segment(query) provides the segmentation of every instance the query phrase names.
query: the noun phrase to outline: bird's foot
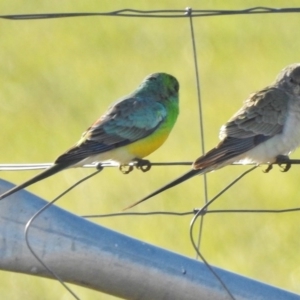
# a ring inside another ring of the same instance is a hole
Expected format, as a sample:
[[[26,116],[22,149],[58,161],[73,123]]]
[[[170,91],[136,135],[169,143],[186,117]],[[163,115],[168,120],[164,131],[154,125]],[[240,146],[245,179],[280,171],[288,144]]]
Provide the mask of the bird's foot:
[[[281,168],[281,172],[285,172],[289,171],[289,170],[291,167],[291,165],[289,157],[285,155],[280,155],[276,157],[276,162],[279,166]],[[285,166],[282,166],[283,165]]]
[[[141,172],[146,172],[150,170],[151,168],[151,162],[148,160],[139,159],[135,159],[135,166],[137,169],[143,171]]]
[[[282,172],[286,172],[291,168],[291,164],[288,156],[284,155],[278,155],[276,158],[275,162],[271,164],[269,164],[267,168],[262,172],[267,173],[273,168],[273,164],[278,164],[281,169]]]
[[[120,164],[119,169],[122,173],[126,175],[133,171],[133,166],[129,165],[121,165]]]
[[[150,170],[151,168],[151,163],[149,160],[137,159],[136,159],[132,162],[134,162],[134,165],[120,165],[119,170],[124,174],[128,174],[133,171],[134,167],[138,168],[136,169],[143,171],[141,172],[146,172]]]

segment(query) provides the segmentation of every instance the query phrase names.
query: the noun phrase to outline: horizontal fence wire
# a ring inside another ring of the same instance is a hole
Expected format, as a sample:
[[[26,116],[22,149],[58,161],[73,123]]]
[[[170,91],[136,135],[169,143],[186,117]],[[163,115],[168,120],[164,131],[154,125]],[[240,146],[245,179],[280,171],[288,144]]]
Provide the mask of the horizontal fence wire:
[[[50,167],[54,165],[53,163],[25,163],[23,164],[0,164],[0,171],[19,171],[34,170],[45,169]],[[154,166],[191,166],[192,162],[193,161],[185,161],[187,162],[181,161],[183,162],[150,162],[151,167]],[[109,162],[103,162],[101,163],[101,167],[105,168],[112,167],[119,167],[119,164],[115,162],[111,162],[107,161]],[[92,163],[94,164],[87,164],[81,167],[84,168],[97,168],[98,164],[96,163]],[[134,162],[132,162],[127,165],[131,166],[134,166],[138,163]]]
[[[0,18],[4,19],[13,20],[32,20],[58,18],[83,17],[103,16],[118,17],[125,17],[148,18],[179,18],[190,17],[186,10],[173,10],[175,9],[167,10],[146,10],[124,9],[107,12],[98,12],[76,13],[56,13],[34,14],[26,14],[4,15],[0,15]],[[193,9],[192,13],[192,17],[207,17],[218,16],[241,15],[266,14],[291,13],[296,13],[300,12],[300,7],[286,8],[276,8],[259,6],[253,8],[238,10],[203,10]]]
[[[3,171],[21,171],[32,170],[45,169],[50,167],[53,166],[53,163],[22,163],[18,164],[0,164],[0,172]],[[193,162],[194,161],[188,161],[166,162],[151,162],[150,160],[150,165],[155,167],[170,166],[191,166]],[[300,159],[287,159],[282,162],[282,164],[286,164],[287,163],[292,165],[296,165],[300,164]],[[114,162],[103,162],[102,164],[101,162],[101,167],[105,168],[110,167],[119,167],[119,164]],[[247,163],[247,164],[239,162],[236,162],[231,165],[234,166],[251,166],[256,165],[253,163]],[[94,163],[96,164],[87,164],[81,167],[84,168],[96,168],[98,164]],[[130,166],[135,166],[137,162],[133,162],[128,164]],[[263,165],[265,164],[261,164],[261,166]]]

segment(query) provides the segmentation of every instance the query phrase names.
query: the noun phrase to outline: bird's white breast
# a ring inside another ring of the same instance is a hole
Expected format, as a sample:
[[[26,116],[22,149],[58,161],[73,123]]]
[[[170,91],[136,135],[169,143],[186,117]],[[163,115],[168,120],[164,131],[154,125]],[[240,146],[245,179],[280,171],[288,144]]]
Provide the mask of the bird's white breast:
[[[282,133],[276,135],[247,152],[245,154],[242,158],[243,161],[261,163],[273,163],[278,155],[287,155],[294,150],[300,145],[300,98],[298,101],[290,100],[290,104],[287,113],[286,121],[285,122]]]

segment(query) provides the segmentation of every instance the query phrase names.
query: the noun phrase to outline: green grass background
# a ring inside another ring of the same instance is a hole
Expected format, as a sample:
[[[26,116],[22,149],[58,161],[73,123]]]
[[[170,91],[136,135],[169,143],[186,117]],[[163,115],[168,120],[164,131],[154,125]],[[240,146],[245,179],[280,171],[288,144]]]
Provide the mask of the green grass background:
[[[111,102],[135,89],[142,79],[152,72],[163,71],[173,74],[180,82],[180,116],[174,130],[165,144],[148,158],[153,161],[192,161],[201,154],[195,78],[189,23],[188,19],[159,19],[103,17],[83,17],[52,20],[20,21],[0,20],[0,97],[1,163],[27,163],[50,162],[76,142],[84,130],[105,111]],[[217,144],[219,127],[238,109],[249,94],[271,83],[279,71],[288,64],[300,61],[299,14],[272,14],[266,15],[211,17],[194,19],[201,84],[205,130],[205,146],[207,150]],[[212,264],[300,294],[300,270],[299,241],[300,229],[299,212],[284,215],[244,214],[219,214],[205,216],[202,244],[203,255]],[[76,214],[109,213],[116,212],[170,180],[186,171],[188,167],[158,167],[145,174],[136,171],[124,177],[117,169],[108,169],[82,185],[58,202],[60,206]],[[94,1],[23,1],[14,0],[0,2],[0,14],[13,14],[59,12],[102,12],[126,8],[143,9],[183,9],[188,6],[198,9],[241,9],[255,6],[290,7],[299,5],[299,1],[290,1],[286,4],[280,0],[242,1],[171,1]],[[268,174],[264,174],[261,167],[250,174],[213,204],[212,209],[264,208],[275,209],[299,206],[299,168],[294,165],[288,173],[281,173],[277,167]],[[190,217],[151,216],[147,217],[127,217],[100,219],[98,223],[131,236],[191,257],[196,257],[188,236]],[[0,271],[0,299],[72,299],[70,295],[55,281]],[[195,178],[146,202],[132,210],[143,212],[156,210],[169,211],[189,211],[204,204],[202,178]],[[91,171],[86,169],[76,169],[63,172],[27,189],[49,200]],[[210,198],[248,167],[235,167],[223,169],[208,175]],[[81,299],[115,299],[117,298],[76,286],[71,286]],[[1,178],[20,183],[37,172],[1,172]],[[296,151],[291,157],[299,158],[300,152]]]

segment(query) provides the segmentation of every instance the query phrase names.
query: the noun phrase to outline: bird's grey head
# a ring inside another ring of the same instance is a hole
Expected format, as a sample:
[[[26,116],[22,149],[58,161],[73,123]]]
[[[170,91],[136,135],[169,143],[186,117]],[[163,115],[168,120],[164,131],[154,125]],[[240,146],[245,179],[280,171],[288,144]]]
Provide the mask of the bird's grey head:
[[[178,98],[179,84],[176,78],[173,76],[169,74],[163,73],[155,73],[150,75],[149,75],[144,79],[139,88],[140,91],[145,91],[143,92],[159,95],[158,100],[162,100],[162,101],[167,98],[172,97]]]
[[[291,65],[290,65],[283,69],[279,74],[276,79],[276,83],[279,87],[284,89],[288,92],[293,94],[294,95],[300,96],[300,63],[296,63]]]

